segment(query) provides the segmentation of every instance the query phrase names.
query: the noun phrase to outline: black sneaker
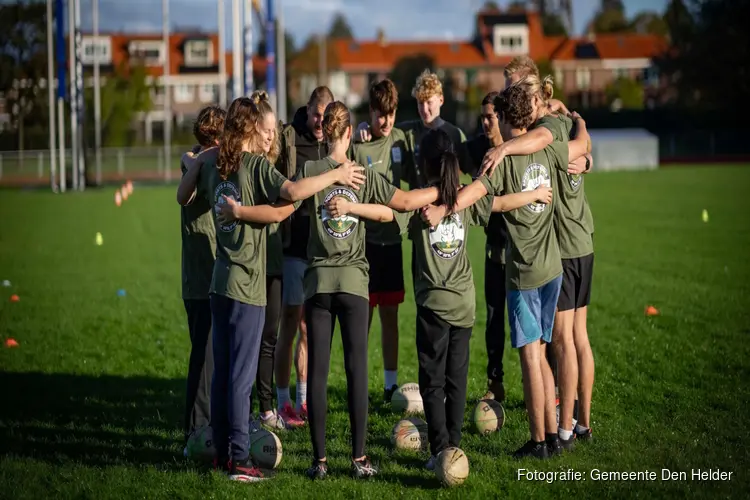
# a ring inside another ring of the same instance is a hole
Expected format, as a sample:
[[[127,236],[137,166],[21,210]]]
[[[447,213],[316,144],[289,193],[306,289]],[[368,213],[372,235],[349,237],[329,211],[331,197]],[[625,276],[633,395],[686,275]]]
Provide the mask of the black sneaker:
[[[530,457],[542,459],[546,459],[549,458],[549,453],[545,442],[537,442],[530,440],[513,454],[514,459],[520,459]]]
[[[593,439],[593,435],[592,430],[593,429],[589,428],[587,430],[581,433],[580,433],[576,430],[574,430],[574,434],[577,440],[590,441]]]
[[[230,465],[229,478],[232,480],[244,482],[258,482],[266,479],[265,477],[258,467],[253,463],[251,458],[249,457],[242,461],[233,461]]]
[[[553,457],[558,455],[562,453],[563,449],[559,438],[557,434],[545,434],[545,442],[548,452],[549,457]]]
[[[488,380],[488,389],[482,398],[482,400],[494,400],[500,403],[504,402],[505,398],[505,389],[502,381],[496,380]]]
[[[383,401],[384,405],[388,405],[391,403],[392,397],[394,393],[398,388],[398,385],[394,385],[389,389],[384,389],[384,394]]]
[[[327,476],[328,472],[328,466],[326,461],[314,460],[311,467],[307,469],[306,473],[309,478],[313,480],[319,480],[323,479]]]
[[[561,438],[558,435],[558,440],[562,449],[567,452],[572,452],[575,448],[575,440],[576,436],[574,432],[570,438],[566,440]]]
[[[378,473],[377,469],[372,464],[368,456],[363,459],[358,461],[352,459],[352,474],[353,478],[358,479],[364,479],[372,477]]]

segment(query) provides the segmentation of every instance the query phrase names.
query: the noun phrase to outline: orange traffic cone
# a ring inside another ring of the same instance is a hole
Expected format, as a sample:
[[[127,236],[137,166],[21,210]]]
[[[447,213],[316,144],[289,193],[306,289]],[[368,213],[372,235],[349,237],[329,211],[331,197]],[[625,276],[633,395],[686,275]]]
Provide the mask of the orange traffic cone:
[[[8,348],[17,347],[20,345],[18,343],[15,339],[11,338],[7,338],[5,342],[5,346]]]
[[[20,297],[17,295],[15,294],[11,296],[10,299],[11,302],[18,302],[20,301]]]
[[[646,307],[645,311],[645,315],[648,316],[658,316],[660,313],[658,309],[657,309],[653,306],[650,305]]]

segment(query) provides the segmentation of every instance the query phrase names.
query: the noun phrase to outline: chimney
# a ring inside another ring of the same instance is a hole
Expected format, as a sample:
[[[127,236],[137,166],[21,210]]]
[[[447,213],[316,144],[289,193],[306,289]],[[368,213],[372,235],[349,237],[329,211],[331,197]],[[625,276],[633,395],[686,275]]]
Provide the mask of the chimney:
[[[380,27],[377,31],[377,39],[379,43],[380,46],[383,47],[387,45],[387,41],[384,30]]]

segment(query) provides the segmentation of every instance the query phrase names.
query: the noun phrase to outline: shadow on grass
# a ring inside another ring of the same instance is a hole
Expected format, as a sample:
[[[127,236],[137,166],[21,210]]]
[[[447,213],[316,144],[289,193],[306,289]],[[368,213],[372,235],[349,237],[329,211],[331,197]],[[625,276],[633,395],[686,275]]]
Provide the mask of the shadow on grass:
[[[0,372],[0,386],[3,392],[3,408],[0,413],[0,457],[10,455],[28,457],[53,463],[60,463],[72,460],[89,465],[132,464],[156,465],[168,468],[185,468],[186,464],[181,457],[179,439],[184,401],[184,381],[180,379],[160,379],[147,377],[85,376],[63,374],[17,373]]]

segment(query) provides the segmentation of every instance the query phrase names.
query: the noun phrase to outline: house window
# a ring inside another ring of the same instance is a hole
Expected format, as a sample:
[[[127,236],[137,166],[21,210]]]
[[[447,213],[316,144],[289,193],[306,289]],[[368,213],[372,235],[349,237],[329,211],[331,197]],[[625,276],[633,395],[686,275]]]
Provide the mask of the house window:
[[[179,84],[175,86],[174,94],[174,98],[175,102],[180,103],[186,103],[195,101],[194,89],[193,85],[185,84]]]
[[[163,46],[162,41],[151,40],[147,41],[135,41],[130,44],[129,50],[131,57],[139,60],[147,66],[157,66],[162,65],[164,61]]]
[[[199,93],[200,100],[205,103],[215,103],[217,100],[217,89],[215,85],[211,84],[204,84],[200,86]]]
[[[109,37],[84,37],[81,42],[82,47],[82,63],[86,65],[93,64],[97,61],[101,64],[110,64],[112,59],[111,50],[111,41]]]
[[[554,83],[560,88],[564,88],[564,73],[562,69],[558,67],[554,69],[555,76],[554,79]]]
[[[497,55],[524,54],[529,52],[528,47],[528,25],[499,25],[494,27],[494,51]]]
[[[587,68],[578,68],[576,71],[576,78],[577,88],[580,90],[588,90],[590,86],[591,74],[590,70]]]
[[[627,78],[628,76],[628,70],[625,68],[617,68],[613,70],[615,79],[623,78]]]
[[[193,40],[185,43],[185,64],[191,66],[208,66],[213,64],[213,48],[210,40]]]

